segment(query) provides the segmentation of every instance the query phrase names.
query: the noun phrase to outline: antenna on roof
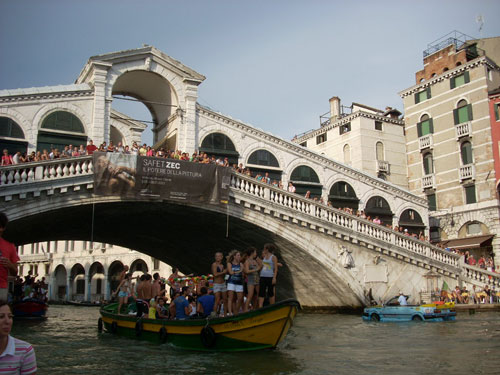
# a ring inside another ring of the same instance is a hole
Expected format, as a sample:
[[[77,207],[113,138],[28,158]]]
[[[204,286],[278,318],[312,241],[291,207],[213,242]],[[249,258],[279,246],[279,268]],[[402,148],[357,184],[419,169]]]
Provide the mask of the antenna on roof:
[[[482,31],[484,23],[484,19],[483,15],[479,15],[477,16],[476,17],[476,23],[478,23],[479,27],[479,32],[482,37]]]

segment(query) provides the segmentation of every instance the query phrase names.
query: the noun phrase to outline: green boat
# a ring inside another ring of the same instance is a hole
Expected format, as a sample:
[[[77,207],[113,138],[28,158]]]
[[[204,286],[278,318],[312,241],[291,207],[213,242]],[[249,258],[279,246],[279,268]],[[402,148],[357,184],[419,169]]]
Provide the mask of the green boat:
[[[133,315],[127,315],[117,314],[118,303],[109,304],[100,309],[101,316],[98,323],[99,330],[103,329],[114,334],[159,343],[167,343],[175,347],[189,350],[208,351],[244,351],[274,348],[283,340],[291,326],[300,306],[297,300],[289,299],[258,309],[229,317],[179,320],[137,318]]]

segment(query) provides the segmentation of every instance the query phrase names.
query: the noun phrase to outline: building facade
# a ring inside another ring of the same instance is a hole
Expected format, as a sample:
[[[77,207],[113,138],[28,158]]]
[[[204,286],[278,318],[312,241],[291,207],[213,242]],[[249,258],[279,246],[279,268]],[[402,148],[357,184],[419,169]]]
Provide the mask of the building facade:
[[[84,241],[62,240],[64,241],[50,241],[19,246],[18,251],[20,259],[18,266],[18,276],[23,277],[27,276],[29,272],[39,280],[43,277],[48,285],[48,298],[52,301],[85,301],[96,302],[109,300],[112,292],[116,290],[123,267],[127,265],[134,278],[145,273],[157,273],[166,278],[171,274],[171,267],[159,260],[136,251],[119,246],[109,244]]]
[[[499,213],[500,207],[495,183],[499,179],[495,171],[494,154],[492,145],[491,114],[488,93],[500,85],[500,70],[499,65],[500,37],[474,40],[456,32],[431,45],[424,53],[424,69],[416,73],[416,84],[400,93],[404,103],[409,191],[427,198],[431,213],[431,240],[440,241],[446,246],[470,251],[476,256],[495,256],[496,264],[500,264],[500,240],[496,234],[500,232]]]

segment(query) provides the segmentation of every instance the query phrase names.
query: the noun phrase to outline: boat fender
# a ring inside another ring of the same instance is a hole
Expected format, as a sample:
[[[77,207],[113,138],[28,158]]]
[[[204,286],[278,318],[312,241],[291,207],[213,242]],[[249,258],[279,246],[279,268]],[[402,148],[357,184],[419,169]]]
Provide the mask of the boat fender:
[[[200,336],[202,343],[205,347],[210,348],[214,347],[216,342],[216,334],[213,328],[209,326],[205,326],[200,332]]]
[[[103,325],[102,318],[99,318],[98,321],[98,331],[100,334],[103,330]]]
[[[115,321],[113,321],[111,325],[111,332],[113,333],[117,333],[117,322]]]
[[[165,327],[161,327],[159,331],[159,336],[161,344],[162,343],[166,343],[167,339],[167,331]]]
[[[143,328],[143,324],[141,320],[139,320],[136,322],[135,329],[136,337],[140,337],[142,334]]]

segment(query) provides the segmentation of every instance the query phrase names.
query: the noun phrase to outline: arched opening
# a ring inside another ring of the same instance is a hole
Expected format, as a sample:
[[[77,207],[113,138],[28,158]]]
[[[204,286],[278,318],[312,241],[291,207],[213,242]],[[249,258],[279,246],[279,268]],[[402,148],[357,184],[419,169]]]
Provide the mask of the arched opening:
[[[148,267],[146,263],[143,259],[137,259],[131,264],[130,269],[130,271],[133,275],[133,277],[140,276],[145,273],[149,273]]]
[[[305,195],[309,190],[310,194],[310,198],[321,198],[322,192],[322,186],[319,179],[318,175],[316,173],[311,167],[302,165],[295,168],[291,173],[290,180],[296,188],[296,193],[301,195]]]
[[[252,176],[254,177],[259,174],[263,175],[267,172],[271,180],[281,181],[281,176],[282,172],[277,159],[272,153],[264,149],[260,149],[253,152],[249,157],[247,161],[246,166],[250,171]]]
[[[121,147],[125,147],[126,140],[125,139],[122,133],[114,126],[110,126],[110,142],[112,142],[115,147],[120,147],[121,143]]]
[[[351,185],[343,181],[339,181],[332,186],[330,190],[328,199],[332,206],[332,207],[341,209],[344,208],[350,208],[356,211],[359,205],[359,201],[354,190]]]
[[[104,300],[105,296],[105,284],[104,269],[103,265],[99,262],[94,262],[91,266],[89,270],[90,292],[90,301],[94,302],[96,301],[100,301]]]
[[[207,153],[209,157],[213,155],[217,158],[228,158],[229,165],[238,164],[238,160],[239,154],[236,150],[234,144],[229,137],[224,134],[220,133],[209,133],[203,140],[199,149],[200,153],[202,152]]]
[[[382,197],[378,196],[374,196],[368,200],[364,210],[366,215],[372,220],[378,217],[383,225],[391,225],[392,227],[392,222],[393,214],[391,210],[390,206],[386,200]]]
[[[113,121],[121,124],[121,126],[131,128],[131,139],[124,139],[125,144],[131,147],[133,142],[150,145],[156,148],[162,147],[166,149],[175,150],[177,146],[177,130],[181,120],[180,113],[176,112],[178,108],[178,98],[172,85],[163,77],[155,73],[144,70],[133,70],[122,74],[115,82],[112,90],[113,100],[112,107],[113,111],[111,117]]]
[[[119,282],[120,275],[124,268],[124,266],[122,262],[117,260],[112,262],[108,269],[108,279],[110,291],[114,291],[116,290],[118,286],[120,281]]]
[[[422,235],[425,229],[425,225],[422,220],[421,216],[415,210],[411,209],[406,209],[408,210],[403,211],[399,219],[399,227],[402,227],[403,229],[407,229],[408,233],[413,234],[419,236],[422,231]]]
[[[87,141],[87,138],[84,127],[80,119],[72,113],[65,111],[57,111],[51,113],[43,120],[39,131],[37,141],[37,150],[42,151],[46,149],[49,153],[51,149],[57,149],[60,151],[64,150],[65,146],[70,145],[75,146],[86,145]]]
[[[429,175],[434,173],[433,164],[433,156],[431,152],[427,153],[423,156],[423,161],[424,175]]]
[[[471,164],[473,163],[472,146],[470,142],[469,141],[465,141],[461,143],[460,147],[461,153],[462,165],[466,165]]]
[[[59,301],[63,301],[67,299],[67,273],[66,268],[62,265],[58,265],[55,269],[53,275],[54,284],[52,291],[52,298]]]
[[[71,288],[69,297],[73,300],[80,301],[84,301],[85,291],[85,269],[81,264],[77,263],[72,267],[70,277],[71,282],[69,287]]]
[[[28,143],[25,139],[25,136],[21,126],[11,119],[7,117],[0,116],[0,151],[6,149],[8,150],[10,155],[13,155],[18,152],[24,153],[28,151],[27,150]]]

